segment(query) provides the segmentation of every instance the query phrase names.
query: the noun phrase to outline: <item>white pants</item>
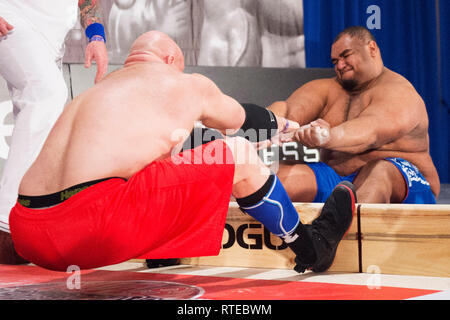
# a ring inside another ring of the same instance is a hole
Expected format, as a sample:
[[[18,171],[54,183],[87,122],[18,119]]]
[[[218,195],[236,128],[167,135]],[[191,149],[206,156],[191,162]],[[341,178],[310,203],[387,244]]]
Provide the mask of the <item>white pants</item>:
[[[36,29],[31,23],[12,12],[2,10],[0,15],[14,27],[14,31],[6,37],[0,40],[0,74],[7,82],[13,104],[15,124],[12,136],[8,158],[5,164],[0,182],[0,230],[9,232],[9,214],[11,209],[16,203],[19,185],[24,174],[35,160],[41,149],[50,131],[63,109],[68,97],[68,91],[61,70],[62,57],[59,48],[53,48],[41,33],[46,31]]]

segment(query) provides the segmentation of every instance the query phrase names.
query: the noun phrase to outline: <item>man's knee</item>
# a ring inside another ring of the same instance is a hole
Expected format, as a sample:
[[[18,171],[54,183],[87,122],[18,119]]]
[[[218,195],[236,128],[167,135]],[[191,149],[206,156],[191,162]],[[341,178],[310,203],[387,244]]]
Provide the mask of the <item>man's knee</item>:
[[[304,164],[298,164],[294,165],[280,165],[279,169],[277,173],[278,177],[279,177],[292,201],[299,202],[312,202],[314,199],[317,192],[317,184],[314,172],[312,170],[310,167]]]
[[[225,141],[229,147],[233,155],[235,165],[240,166],[262,166],[263,164],[254,145],[246,139],[241,137],[226,137]]]
[[[58,78],[61,81],[57,81],[46,76],[46,77],[33,83],[29,83],[15,99],[13,99],[14,107],[14,114],[17,118],[21,114],[26,114],[25,118],[29,118],[31,119],[40,126],[53,125],[62,112],[68,100],[68,89],[62,77]]]
[[[42,101],[53,101],[56,107],[67,102],[68,96],[68,89],[61,71],[56,66],[46,74],[37,73],[32,75],[24,81],[23,88],[21,89],[22,93],[20,98],[26,101],[30,100],[34,100],[38,103]]]
[[[240,137],[235,137],[231,138],[227,137],[225,140],[233,155],[235,167],[235,171],[233,193],[234,197],[242,197],[255,191],[264,184],[271,173],[270,169],[266,167],[260,158],[256,149],[250,141]]]
[[[373,160],[360,169],[358,176],[355,178],[354,183],[358,196],[359,202],[386,203],[395,202],[399,203],[403,200],[406,192],[406,186],[402,175],[396,167],[395,165],[385,160]]]

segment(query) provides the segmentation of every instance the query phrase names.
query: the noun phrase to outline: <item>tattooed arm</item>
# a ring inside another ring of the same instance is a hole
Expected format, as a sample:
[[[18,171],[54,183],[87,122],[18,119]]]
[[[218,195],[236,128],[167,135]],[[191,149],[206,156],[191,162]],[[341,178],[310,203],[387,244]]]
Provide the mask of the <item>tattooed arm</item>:
[[[82,26],[86,29],[90,24],[95,23],[102,23],[102,20],[98,11],[98,7],[97,0],[78,0],[78,4],[80,11],[80,19]]]
[[[98,8],[98,0],[79,0],[78,3],[80,10],[80,21],[82,25],[86,30],[86,33],[89,38],[89,43],[86,48],[85,55],[85,67],[89,68],[93,60],[95,60],[97,64],[97,73],[95,79],[95,83],[99,82],[103,78],[107,71],[108,63],[108,57],[105,42],[106,41],[104,33],[104,29],[101,23],[101,17]]]

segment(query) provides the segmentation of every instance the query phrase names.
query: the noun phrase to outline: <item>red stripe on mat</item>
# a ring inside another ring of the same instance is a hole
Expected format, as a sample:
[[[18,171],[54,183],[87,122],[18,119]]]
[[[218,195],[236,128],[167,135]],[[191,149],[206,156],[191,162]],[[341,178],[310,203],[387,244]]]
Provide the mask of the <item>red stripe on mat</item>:
[[[441,291],[433,290],[417,289],[390,287],[381,287],[377,289],[371,289],[367,286],[295,281],[265,280],[210,276],[144,273],[125,271],[111,271],[90,270],[81,272],[81,284],[85,281],[102,281],[145,280],[174,282],[201,287],[205,292],[200,299],[223,300],[401,300],[425,295]],[[0,287],[6,287],[53,282],[66,282],[70,274],[62,272],[54,272],[33,266],[12,266],[0,265]]]

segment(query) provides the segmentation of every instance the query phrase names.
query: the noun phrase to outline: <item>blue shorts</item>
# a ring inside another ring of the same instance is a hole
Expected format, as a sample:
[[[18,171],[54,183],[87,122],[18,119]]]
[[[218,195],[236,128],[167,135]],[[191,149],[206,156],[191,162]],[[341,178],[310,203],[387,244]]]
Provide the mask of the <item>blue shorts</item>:
[[[436,200],[434,195],[431,190],[429,184],[416,167],[406,160],[399,158],[387,158],[384,160],[391,162],[397,167],[404,177],[407,188],[407,192],[405,198],[402,203],[409,204],[435,204]],[[310,163],[307,164],[313,171],[315,175],[317,184],[317,193],[313,202],[323,203],[330,195],[335,186],[342,181],[348,181],[352,182],[358,173],[357,171],[347,176],[340,176],[330,167],[326,164],[322,162]]]

